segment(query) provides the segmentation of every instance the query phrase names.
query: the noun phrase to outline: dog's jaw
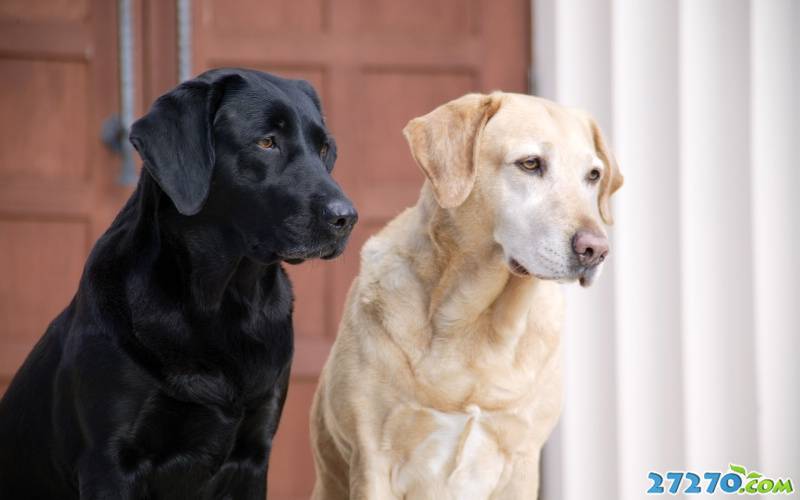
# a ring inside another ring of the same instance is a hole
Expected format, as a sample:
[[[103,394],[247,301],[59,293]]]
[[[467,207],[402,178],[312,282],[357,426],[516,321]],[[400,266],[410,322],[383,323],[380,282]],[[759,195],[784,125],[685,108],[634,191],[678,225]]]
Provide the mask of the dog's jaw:
[[[587,288],[591,286],[595,280],[600,274],[602,270],[603,264],[599,264],[599,265],[587,268],[583,270],[578,278],[579,283],[582,287]]]

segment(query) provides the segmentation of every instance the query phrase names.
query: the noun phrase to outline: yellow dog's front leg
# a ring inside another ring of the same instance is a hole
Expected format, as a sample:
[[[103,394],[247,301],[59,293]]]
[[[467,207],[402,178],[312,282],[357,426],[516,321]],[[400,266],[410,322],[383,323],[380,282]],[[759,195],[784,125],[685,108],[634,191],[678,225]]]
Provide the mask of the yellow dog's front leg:
[[[391,476],[388,458],[374,450],[361,448],[354,451],[350,464],[350,500],[402,500],[399,496],[395,494],[391,486]]]
[[[505,486],[497,490],[490,498],[492,500],[516,500],[520,499],[535,500],[538,498],[539,481],[539,452],[537,451],[530,456],[515,458],[511,471],[509,479]]]

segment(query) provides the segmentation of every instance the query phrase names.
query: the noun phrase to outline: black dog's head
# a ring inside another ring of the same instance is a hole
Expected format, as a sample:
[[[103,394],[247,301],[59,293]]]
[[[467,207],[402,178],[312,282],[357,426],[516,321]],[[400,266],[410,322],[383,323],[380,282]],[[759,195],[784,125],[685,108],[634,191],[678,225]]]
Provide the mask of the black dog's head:
[[[357,219],[356,210],[331,176],[337,152],[335,143],[324,123],[319,100],[313,88],[306,81],[285,79],[253,70],[216,69],[183,83],[157,100],[147,114],[133,125],[130,138],[144,160],[144,166],[182,215],[230,225],[241,240],[247,256],[262,262],[284,260],[294,263],[310,258],[331,258],[340,254]]]

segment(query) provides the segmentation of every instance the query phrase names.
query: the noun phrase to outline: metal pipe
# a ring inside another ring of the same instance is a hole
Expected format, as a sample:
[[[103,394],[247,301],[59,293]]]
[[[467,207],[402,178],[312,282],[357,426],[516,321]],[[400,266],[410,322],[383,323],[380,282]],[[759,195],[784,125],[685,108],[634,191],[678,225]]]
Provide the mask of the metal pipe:
[[[192,39],[191,10],[192,4],[191,0],[176,0],[177,20],[178,78],[179,82],[185,81],[191,78],[192,74]]]
[[[134,150],[129,140],[130,129],[133,122],[134,108],[134,97],[135,91],[133,69],[133,54],[132,15],[131,0],[118,0],[118,17],[120,102],[120,152],[122,159],[122,166],[119,183],[123,185],[132,185],[136,183],[138,178],[134,161]]]

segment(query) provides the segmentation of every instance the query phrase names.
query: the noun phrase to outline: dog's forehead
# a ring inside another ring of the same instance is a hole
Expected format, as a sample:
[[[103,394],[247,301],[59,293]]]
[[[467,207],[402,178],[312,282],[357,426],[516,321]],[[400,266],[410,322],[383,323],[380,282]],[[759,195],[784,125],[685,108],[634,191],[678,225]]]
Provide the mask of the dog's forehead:
[[[549,149],[556,150],[563,154],[585,156],[594,150],[590,129],[581,115],[574,110],[545,99],[533,96],[507,93],[502,95],[501,106],[487,124],[484,134],[484,147],[499,148],[498,153],[505,155],[519,149],[534,148],[545,152]],[[536,153],[532,151],[525,154]]]
[[[248,86],[242,91],[231,96],[231,103],[241,112],[252,117],[259,117],[262,112],[279,107],[293,110],[301,120],[312,122],[320,126],[324,126],[324,120],[317,102],[311,95],[304,91],[299,81],[283,78],[275,75],[254,71],[246,71],[242,74]]]

